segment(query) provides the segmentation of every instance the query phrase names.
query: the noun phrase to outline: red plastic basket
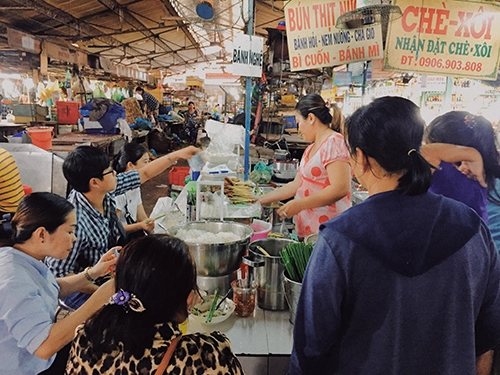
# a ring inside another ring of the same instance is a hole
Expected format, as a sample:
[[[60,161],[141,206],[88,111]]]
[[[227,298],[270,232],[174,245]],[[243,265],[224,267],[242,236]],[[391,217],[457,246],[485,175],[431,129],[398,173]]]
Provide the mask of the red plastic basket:
[[[80,102],[73,102],[57,101],[56,104],[58,119],[58,124],[77,124],[79,119],[81,116],[79,112]]]
[[[190,170],[189,166],[173,166],[169,173],[169,183],[172,185],[180,186],[184,186],[185,185],[184,181],[187,175],[189,175],[190,171]]]

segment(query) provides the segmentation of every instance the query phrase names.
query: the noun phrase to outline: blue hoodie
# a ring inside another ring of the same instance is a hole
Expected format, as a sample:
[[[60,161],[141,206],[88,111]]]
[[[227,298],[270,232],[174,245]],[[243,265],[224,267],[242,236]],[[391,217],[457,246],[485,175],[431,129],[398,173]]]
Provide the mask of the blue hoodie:
[[[408,197],[395,190],[373,196],[323,225],[306,272],[298,305],[294,329],[294,343],[289,374],[379,374],[384,375],[475,374],[476,357],[495,347],[500,341],[500,260],[486,225],[472,209],[454,200],[430,193]]]

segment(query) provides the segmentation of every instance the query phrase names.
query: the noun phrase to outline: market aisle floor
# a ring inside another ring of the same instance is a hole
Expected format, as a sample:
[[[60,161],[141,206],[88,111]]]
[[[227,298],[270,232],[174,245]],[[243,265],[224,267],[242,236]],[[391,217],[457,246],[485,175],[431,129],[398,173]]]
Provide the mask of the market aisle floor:
[[[169,187],[168,189],[169,179],[168,180],[169,169],[159,175],[144,183],[141,187],[141,191],[143,203],[145,210],[147,215],[150,215],[158,199],[158,198],[168,196],[169,194]]]

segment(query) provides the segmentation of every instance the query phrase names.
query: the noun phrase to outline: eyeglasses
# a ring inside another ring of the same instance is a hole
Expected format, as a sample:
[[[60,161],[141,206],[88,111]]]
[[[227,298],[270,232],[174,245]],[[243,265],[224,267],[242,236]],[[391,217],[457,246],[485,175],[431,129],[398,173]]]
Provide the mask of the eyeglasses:
[[[102,173],[102,177],[103,177],[109,174],[114,174],[112,175],[116,174],[116,171],[112,169],[110,171]]]

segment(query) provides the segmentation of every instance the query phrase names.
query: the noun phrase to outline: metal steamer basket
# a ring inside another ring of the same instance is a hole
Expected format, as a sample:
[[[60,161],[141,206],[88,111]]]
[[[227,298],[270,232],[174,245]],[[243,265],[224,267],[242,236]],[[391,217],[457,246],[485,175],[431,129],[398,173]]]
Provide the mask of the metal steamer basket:
[[[255,280],[258,284],[257,297],[258,306],[263,309],[272,310],[286,310],[287,306],[283,289],[283,274],[285,269],[280,254],[281,250],[289,244],[294,242],[293,240],[277,238],[268,238],[251,242],[249,246],[249,256],[243,258],[243,262],[249,265],[253,271]],[[261,247],[268,252],[270,256],[265,256],[262,252],[258,250],[257,246]]]
[[[212,294],[218,287],[221,293],[224,293],[230,289],[230,283],[234,278],[234,274],[240,266],[244,254],[246,253],[248,245],[253,234],[253,230],[249,226],[235,222],[211,221],[194,221],[186,224],[169,228],[167,233],[175,237],[179,229],[191,230],[194,229],[215,233],[226,232],[231,232],[239,236],[240,240],[232,242],[212,244],[203,243],[203,239],[199,239],[199,242],[186,242],[190,250],[197,267],[197,281],[200,289]]]

